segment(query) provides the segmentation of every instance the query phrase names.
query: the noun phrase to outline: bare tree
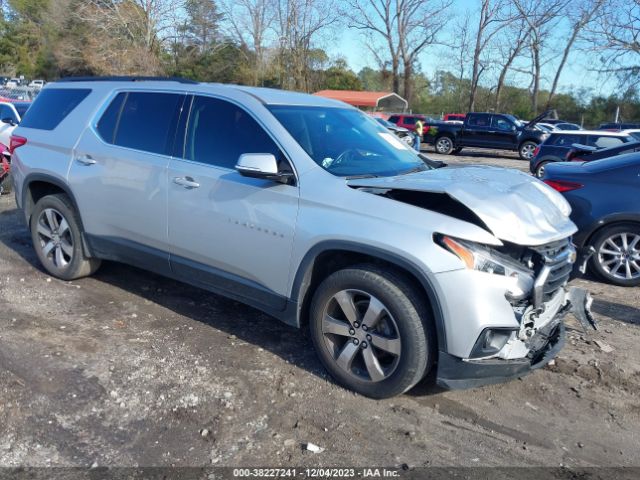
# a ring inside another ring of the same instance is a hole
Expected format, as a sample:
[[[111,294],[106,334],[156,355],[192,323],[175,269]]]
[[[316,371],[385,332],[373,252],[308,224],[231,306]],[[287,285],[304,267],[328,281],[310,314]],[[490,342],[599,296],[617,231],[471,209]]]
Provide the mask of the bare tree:
[[[591,23],[594,18],[602,9],[606,0],[582,0],[572,2],[571,7],[567,12],[571,22],[571,31],[564,48],[561,60],[557,68],[545,108],[549,110],[557,88],[559,80],[568,58],[576,42],[579,38],[585,28]]]
[[[321,33],[336,23],[339,15],[335,7],[334,0],[278,0],[276,12],[276,31],[279,41],[279,56],[281,64],[280,69],[282,77],[282,84],[284,88],[305,91],[309,91],[310,64],[312,60],[312,51],[315,41],[319,39]]]
[[[475,108],[476,99],[480,78],[486,67],[486,66],[481,60],[481,55],[486,52],[493,38],[504,28],[514,21],[514,16],[507,10],[508,4],[506,0],[481,0],[480,11],[476,33],[475,43],[474,47],[469,102],[468,111],[473,112]]]
[[[525,20],[529,28],[530,35],[528,36],[532,69],[532,79],[530,89],[531,93],[532,111],[535,116],[538,112],[538,106],[542,69],[544,62],[542,55],[542,50],[546,45],[556,24],[561,20],[566,8],[571,2],[571,0],[513,0],[514,5],[520,14]]]
[[[79,0],[75,4],[71,14],[77,21],[84,25],[89,33],[82,38],[83,44],[70,47],[71,53],[74,48],[81,51],[85,62],[95,71],[101,73],[121,73],[157,74],[162,71],[159,59],[159,53],[165,42],[174,35],[178,17],[182,11],[183,0]]]
[[[505,35],[505,41],[500,43],[499,51],[503,60],[500,66],[500,71],[495,90],[495,111],[501,111],[501,98],[507,75],[516,60],[522,53],[529,41],[530,29],[525,19],[520,16],[519,20],[511,24]]]
[[[608,0],[595,21],[588,28],[589,37],[592,42],[594,51],[600,54],[603,65],[599,68],[600,72],[619,76],[621,81],[625,83],[640,75],[640,0]]]
[[[263,79],[264,74],[266,42],[267,32],[273,27],[276,16],[276,0],[222,0],[220,5],[225,15],[225,20],[230,34],[243,48],[254,51],[253,78],[254,85],[258,85]]]
[[[437,42],[437,36],[445,25],[451,0],[349,0],[345,14],[349,21],[349,27],[366,32],[373,41],[369,46],[379,60],[383,58],[380,52],[375,51],[382,44],[391,67],[393,91],[400,94],[401,68],[405,98],[410,102],[412,95],[412,78],[414,67],[418,57],[426,47]]]

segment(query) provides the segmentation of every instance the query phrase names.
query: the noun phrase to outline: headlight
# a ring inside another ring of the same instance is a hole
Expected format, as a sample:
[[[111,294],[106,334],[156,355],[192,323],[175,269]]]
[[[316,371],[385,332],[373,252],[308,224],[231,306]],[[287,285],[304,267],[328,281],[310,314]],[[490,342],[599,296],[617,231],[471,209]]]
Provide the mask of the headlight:
[[[436,241],[444,248],[458,257],[468,269],[504,277],[508,280],[507,287],[507,293],[510,300],[520,300],[529,294],[533,287],[534,279],[534,272],[515,260],[483,245],[442,235],[436,237]]]

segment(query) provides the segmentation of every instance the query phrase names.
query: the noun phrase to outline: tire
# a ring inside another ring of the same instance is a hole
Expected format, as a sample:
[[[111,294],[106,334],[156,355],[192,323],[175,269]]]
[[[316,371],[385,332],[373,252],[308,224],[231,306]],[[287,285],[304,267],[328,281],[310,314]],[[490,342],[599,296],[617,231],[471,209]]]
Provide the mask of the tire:
[[[326,278],[320,285],[314,294],[311,306],[310,331],[314,346],[321,361],[333,378],[341,385],[368,397],[382,399],[401,394],[413,387],[429,372],[436,350],[436,334],[429,311],[415,287],[401,275],[370,265],[360,265],[337,271]],[[376,323],[366,313],[380,312]],[[343,310],[341,305],[350,305],[356,307]]]
[[[520,146],[518,150],[520,159],[530,161],[533,156],[533,151],[537,148],[538,144],[532,141],[524,141]]]
[[[452,153],[454,149],[454,145],[452,140],[450,137],[442,136],[441,137],[437,137],[434,143],[434,147],[436,152],[442,154],[447,154],[447,155]]]
[[[596,233],[589,243],[595,248],[596,253],[591,257],[590,264],[591,270],[604,281],[615,285],[628,287],[640,285],[640,223],[626,223],[606,227]],[[626,250],[624,247],[626,237]]]
[[[66,194],[54,194],[43,197],[36,203],[30,221],[30,230],[35,251],[42,265],[48,273],[57,278],[68,281],[91,275],[99,268],[101,260],[87,257],[82,246],[82,237],[81,222],[77,212]]]
[[[544,175],[545,166],[552,162],[550,161],[545,161],[541,162],[536,166],[535,173],[536,178],[542,178]]]

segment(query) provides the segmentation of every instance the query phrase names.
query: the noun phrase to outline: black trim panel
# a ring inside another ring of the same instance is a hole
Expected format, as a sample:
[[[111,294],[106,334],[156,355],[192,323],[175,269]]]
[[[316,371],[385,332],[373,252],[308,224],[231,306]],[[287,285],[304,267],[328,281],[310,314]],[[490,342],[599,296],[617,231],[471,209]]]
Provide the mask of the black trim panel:
[[[98,258],[123,263],[156,273],[217,294],[239,301],[264,312],[292,326],[297,326],[296,318],[297,306],[286,298],[252,281],[212,267],[181,257],[174,256],[164,251],[134,242],[116,237],[108,237],[85,234],[86,240],[93,255]]]
[[[525,375],[548,364],[559,352],[563,348],[565,341],[565,326],[561,321],[554,337],[549,343],[537,362],[533,364],[527,358],[512,360],[493,359],[483,360],[464,360],[441,351],[439,352],[437,370],[437,384],[444,388],[451,389],[465,389],[500,383]]]

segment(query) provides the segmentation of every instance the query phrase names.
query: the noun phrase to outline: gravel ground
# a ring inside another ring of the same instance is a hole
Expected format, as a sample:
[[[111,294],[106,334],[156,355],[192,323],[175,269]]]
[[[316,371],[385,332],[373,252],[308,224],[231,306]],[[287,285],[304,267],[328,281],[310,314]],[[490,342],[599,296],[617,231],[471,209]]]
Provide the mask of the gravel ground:
[[[554,364],[523,378],[505,384],[464,391],[441,391],[426,382],[398,398],[376,402],[336,386],[320,367],[305,332],[290,328],[251,308],[201,290],[123,265],[106,262],[94,277],[68,283],[49,277],[38,265],[28,233],[10,195],[0,197],[0,467],[51,466],[284,466],[289,465],[380,466],[640,466],[638,451],[640,428],[640,302],[637,289],[616,288],[584,278],[573,282],[589,289],[595,297],[594,311],[600,323],[599,331],[586,336],[572,317],[568,318],[568,342]],[[463,155],[444,157],[450,163],[487,163],[525,169],[527,164],[508,153],[492,160],[464,150]],[[309,441],[325,450],[315,454],[304,448]]]

